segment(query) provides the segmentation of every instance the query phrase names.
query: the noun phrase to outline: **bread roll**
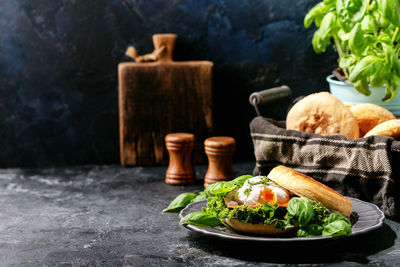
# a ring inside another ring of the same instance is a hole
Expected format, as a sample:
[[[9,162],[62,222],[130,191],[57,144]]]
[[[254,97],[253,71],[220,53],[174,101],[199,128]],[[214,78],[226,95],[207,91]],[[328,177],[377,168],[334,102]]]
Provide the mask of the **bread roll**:
[[[400,135],[400,120],[394,119],[395,120],[391,120],[380,123],[368,132],[366,133],[364,137],[366,137],[376,135],[381,135],[391,137],[395,139],[399,139]]]
[[[295,194],[317,202],[321,202],[325,207],[334,212],[337,212],[349,218],[352,211],[352,206],[351,201],[331,188],[317,181],[310,177],[285,166],[277,166],[271,170],[267,177],[279,185]]]
[[[388,110],[380,106],[373,104],[365,103],[367,104],[361,104],[350,107],[350,111],[352,112],[358,123],[360,131],[360,137],[364,136],[368,132],[377,125],[383,122],[396,119],[394,115]]]
[[[323,135],[335,135],[337,134],[342,135],[350,139],[355,139],[359,137],[359,130],[357,121],[349,109],[338,99],[327,92],[322,92],[309,95],[302,99],[293,106],[288,113],[286,121],[287,129]]]

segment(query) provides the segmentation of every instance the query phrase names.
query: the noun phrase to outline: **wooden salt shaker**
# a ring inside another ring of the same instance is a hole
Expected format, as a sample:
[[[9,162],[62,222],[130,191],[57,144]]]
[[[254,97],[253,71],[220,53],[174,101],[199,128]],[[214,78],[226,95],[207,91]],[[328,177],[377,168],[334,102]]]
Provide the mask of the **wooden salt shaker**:
[[[234,153],[235,147],[235,139],[231,137],[223,136],[214,136],[206,139],[204,143],[205,148],[205,152],[207,155],[209,163],[208,169],[205,176],[204,187],[216,182],[233,179],[234,175],[232,167],[232,157]]]
[[[192,165],[191,156],[193,150],[194,144],[194,135],[189,133],[170,133],[165,136],[165,141],[166,147],[168,151],[169,157],[169,165],[167,169],[166,174],[165,183],[170,184],[177,185],[194,183],[195,175],[194,170]]]

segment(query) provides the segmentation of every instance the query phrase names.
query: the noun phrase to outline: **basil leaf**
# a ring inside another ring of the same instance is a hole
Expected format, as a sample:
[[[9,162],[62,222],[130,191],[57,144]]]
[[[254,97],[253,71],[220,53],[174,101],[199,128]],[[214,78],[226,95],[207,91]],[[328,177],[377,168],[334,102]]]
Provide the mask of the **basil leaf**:
[[[322,232],[324,228],[323,226],[315,224],[310,224],[299,228],[296,232],[296,236],[299,237],[308,237],[321,235]]]
[[[319,28],[314,34],[313,36],[312,43],[314,51],[318,54],[319,54],[326,51],[327,48],[330,44],[330,40],[329,38],[325,38],[325,39],[321,37],[321,32]]]
[[[343,29],[339,29],[338,33],[338,37],[343,41],[345,41],[349,40],[350,36],[350,33],[349,32],[345,32]]]
[[[337,220],[332,222],[331,222],[324,226],[324,228],[322,232],[322,236],[336,236],[351,235],[352,231],[351,230],[351,224],[348,222],[344,220]]]
[[[370,77],[370,83],[372,87],[378,87],[384,85],[386,80],[385,78],[387,73],[385,66],[382,66],[382,68],[378,70],[373,74]]]
[[[373,34],[377,32],[378,28],[377,23],[373,15],[368,14],[362,19],[361,24],[361,30],[366,33],[371,33]]]
[[[353,52],[355,54],[360,56],[364,51],[367,46],[367,43],[365,39],[364,38],[360,23],[357,23],[352,30],[350,34],[349,43],[349,47],[352,53]]]
[[[233,187],[223,187],[215,189],[213,192],[214,195],[225,194],[230,192],[237,188],[236,186],[231,186]]]
[[[356,90],[362,94],[368,96],[372,93],[371,92],[368,82],[366,78],[361,78],[360,80],[353,82],[353,84]]]
[[[207,199],[207,196],[202,192],[200,192],[194,199],[193,198],[191,202],[193,202],[202,201]]]
[[[374,17],[377,23],[378,28],[386,28],[388,26],[389,22],[383,15],[381,11],[377,10],[375,10],[372,14]]]
[[[332,29],[334,26],[336,17],[333,12],[328,12],[324,17],[322,21],[319,29],[321,33],[321,37],[324,39],[328,38],[331,34]]]
[[[384,17],[386,17],[394,26],[399,27],[400,27],[400,2],[397,0],[377,0],[379,10],[383,13]]]
[[[290,214],[294,217],[298,219],[299,223],[300,228],[301,227],[305,225],[310,221],[313,216],[313,206],[312,201],[308,199],[303,197],[299,198],[300,197],[293,197],[288,203],[287,209],[289,213]]]
[[[384,102],[392,100],[397,94],[399,90],[400,80],[398,77],[392,74],[390,78],[391,79],[387,79],[386,86],[385,95],[383,99],[381,100],[384,101]]]
[[[355,23],[359,21],[364,17],[366,10],[368,4],[370,0],[338,0],[336,3],[336,11],[338,15],[338,19],[339,23],[345,31],[349,32],[354,26]]]
[[[392,46],[388,45],[384,45],[384,49],[386,56],[386,58],[390,66],[396,74],[396,75],[400,77],[400,62],[398,57],[395,52],[395,51]]]
[[[332,222],[339,220],[343,220],[349,223],[350,223],[349,219],[346,217],[338,213],[330,213],[327,217],[323,219],[323,224],[326,225]]]
[[[171,202],[167,208],[162,211],[165,212],[178,212],[189,204],[194,199],[197,197],[197,194],[191,193],[181,193]]]
[[[335,25],[336,17],[333,12],[328,12],[324,17],[321,23],[320,27],[314,34],[312,41],[313,47],[315,52],[317,53],[321,53],[326,51],[327,46],[331,44],[330,37],[331,39],[332,35],[333,29]]]
[[[356,63],[356,59],[354,55],[348,55],[341,57],[339,60],[339,67],[344,68],[342,69],[347,69],[354,65]]]
[[[216,190],[219,188],[222,188],[226,182],[227,181],[222,181],[220,182],[214,183],[207,186],[203,192],[207,197],[213,196],[215,195],[214,192]]]
[[[187,215],[183,218],[181,220],[179,224],[182,225],[189,225],[187,224],[206,226],[214,227],[221,224],[220,218],[216,217],[204,212],[198,211],[199,212],[194,212]]]
[[[373,74],[376,70],[380,68],[380,66],[382,63],[378,57],[370,55],[366,56],[367,57],[362,58],[360,62],[359,61],[351,72],[349,78],[350,82],[354,83],[356,81],[369,76]]]
[[[391,45],[391,38],[388,34],[384,33],[383,33],[379,35],[377,39],[378,42],[385,43],[389,45]]]
[[[208,197],[213,196],[221,194],[226,194],[234,190],[243,185],[245,181],[254,176],[251,175],[242,175],[230,181],[223,181],[211,184],[202,192]]]
[[[315,25],[319,26],[321,21],[325,14],[325,6],[324,2],[320,2],[309,11],[306,15],[304,19],[304,24],[305,28],[308,28],[315,19]]]
[[[236,178],[233,180],[231,181],[233,182],[240,186],[244,186],[242,185],[249,179],[253,177],[252,175],[244,175],[240,176]]]

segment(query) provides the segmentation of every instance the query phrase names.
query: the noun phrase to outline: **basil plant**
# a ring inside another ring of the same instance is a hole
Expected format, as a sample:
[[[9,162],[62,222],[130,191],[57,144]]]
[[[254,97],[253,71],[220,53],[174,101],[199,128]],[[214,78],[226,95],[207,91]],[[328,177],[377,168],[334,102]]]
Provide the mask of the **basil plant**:
[[[400,42],[400,0],[323,0],[313,7],[306,15],[304,19],[304,25],[307,29],[314,21],[317,28],[313,36],[312,43],[315,53],[322,53],[332,44],[339,56],[338,63],[348,81],[352,83],[359,92],[367,96],[371,94],[370,86],[375,87],[386,85],[386,92],[383,101],[388,101],[394,98],[398,92],[400,84],[400,62],[399,58]]]

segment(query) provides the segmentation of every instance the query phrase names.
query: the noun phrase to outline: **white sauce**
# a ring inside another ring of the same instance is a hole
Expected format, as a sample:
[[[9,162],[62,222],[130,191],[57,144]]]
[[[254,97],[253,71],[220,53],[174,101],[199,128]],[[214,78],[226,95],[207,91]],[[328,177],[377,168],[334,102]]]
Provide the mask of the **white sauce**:
[[[289,199],[289,192],[285,189],[279,186],[272,182],[267,182],[267,184],[256,184],[262,182],[266,178],[262,176],[257,176],[247,180],[244,184],[238,191],[237,197],[239,201],[246,205],[255,205],[264,202],[261,192],[265,189],[268,189],[273,192],[278,203],[286,203]],[[254,184],[256,185],[250,185]]]

